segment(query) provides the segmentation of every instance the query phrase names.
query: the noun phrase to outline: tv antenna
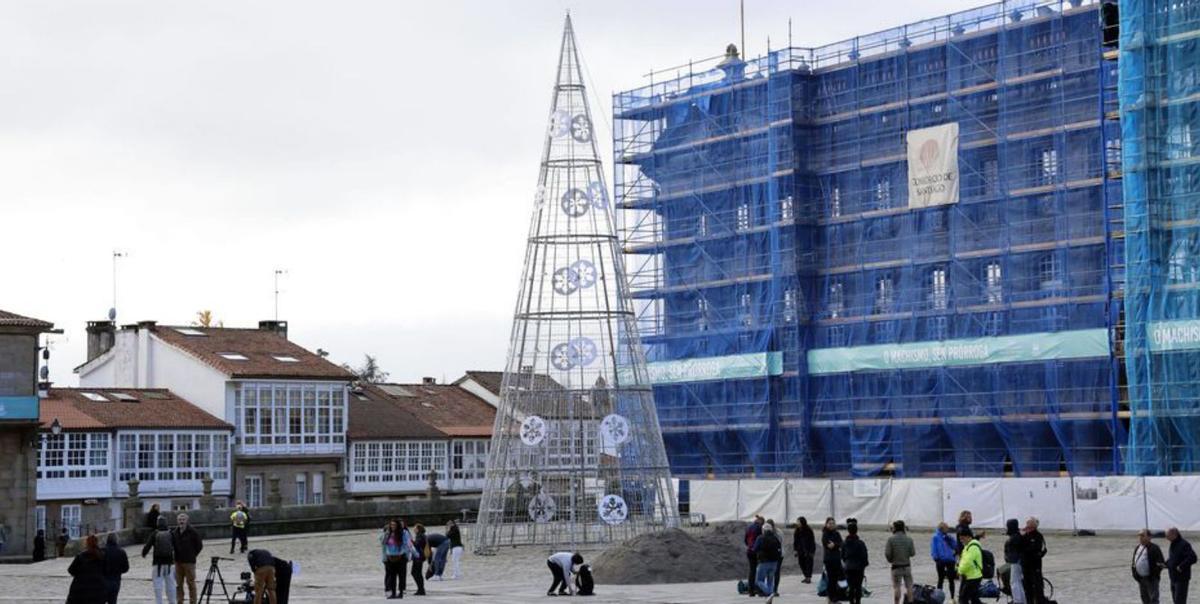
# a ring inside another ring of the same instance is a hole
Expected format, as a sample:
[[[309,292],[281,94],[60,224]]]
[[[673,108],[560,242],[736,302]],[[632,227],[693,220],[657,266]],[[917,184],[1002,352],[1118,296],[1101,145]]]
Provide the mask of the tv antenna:
[[[117,314],[118,259],[127,257],[129,252],[124,252],[114,249],[112,252],[112,305],[109,310],[108,315],[109,321],[115,322]]]
[[[287,275],[287,269],[277,268],[274,271],[274,320],[279,321],[279,297],[280,293],[279,282],[281,275]]]

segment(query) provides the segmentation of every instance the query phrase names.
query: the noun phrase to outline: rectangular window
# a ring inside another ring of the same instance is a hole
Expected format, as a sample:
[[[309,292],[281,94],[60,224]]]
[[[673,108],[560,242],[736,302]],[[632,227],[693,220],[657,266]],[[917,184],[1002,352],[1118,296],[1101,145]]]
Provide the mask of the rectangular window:
[[[789,195],[780,200],[780,216],[782,221],[789,222],[794,219],[793,211],[793,197]]]
[[[1040,289],[1045,290],[1049,290],[1059,288],[1063,285],[1061,278],[1057,260],[1057,256],[1053,252],[1043,256],[1039,262]]]
[[[261,475],[248,475],[244,477],[244,495],[247,506],[251,508],[262,507],[263,503],[263,483]]]
[[[793,288],[787,288],[784,292],[784,321],[788,323],[796,322],[797,317],[797,311],[796,290]]]
[[[844,287],[842,282],[837,281],[830,284],[829,289],[828,311],[831,318],[839,318],[844,312]]]
[[[137,451],[136,436],[132,434],[120,434],[118,437],[118,481],[125,482],[135,477],[137,469]]]
[[[884,276],[876,280],[876,301],[875,308],[876,314],[886,314],[892,312],[894,299],[894,284],[891,276]]]
[[[740,296],[739,312],[741,316],[741,321],[743,326],[748,327],[753,325],[752,306],[752,298],[749,293],[745,293]]]
[[[1003,274],[1002,276],[999,262],[989,262],[984,269],[984,294],[987,299],[987,304],[999,304],[1004,301],[1004,297]]]
[[[737,230],[740,231],[748,230],[751,224],[750,217],[750,210],[747,203],[743,203],[737,207]]]
[[[174,480],[177,463],[175,455],[175,448],[174,435],[168,434],[157,434],[158,480]],[[155,435],[141,435],[141,438],[150,439],[154,439]]]
[[[320,505],[324,503],[324,491],[323,493],[324,474],[320,472],[317,472],[312,474],[312,503],[315,505]]]
[[[70,539],[78,539],[82,534],[82,514],[81,505],[75,504],[63,505],[61,509],[61,526],[67,528]]]
[[[698,237],[702,237],[707,236],[708,232],[708,222],[706,214],[702,214],[699,218],[696,233]]]
[[[301,473],[295,476],[296,491],[295,492],[297,505],[306,505],[308,502],[308,483],[307,474]]]
[[[1057,150],[1053,148],[1046,148],[1041,151],[1038,163],[1039,167],[1040,185],[1047,185],[1053,184],[1057,181],[1059,168],[1058,163]]]
[[[35,507],[35,531],[40,530],[44,532],[47,531],[47,511],[45,505],[39,505]]]
[[[834,186],[831,191],[830,202],[830,216],[834,218],[842,216],[842,206],[840,196],[840,189],[838,186]]]
[[[176,456],[177,462],[177,470],[176,475],[178,480],[192,480],[199,477],[195,476],[193,470],[195,466],[193,442],[193,435],[189,434],[178,434],[176,444],[178,451]]]
[[[876,209],[888,209],[892,207],[891,202],[891,192],[890,179],[885,177],[876,182],[875,189],[875,193]]]
[[[705,298],[702,297],[697,299],[697,314],[698,312],[697,325],[698,331],[707,331],[709,327],[708,302]]]
[[[936,268],[931,271],[929,277],[929,302],[931,307],[936,310],[944,310],[948,308],[948,290],[947,273],[945,268]]]

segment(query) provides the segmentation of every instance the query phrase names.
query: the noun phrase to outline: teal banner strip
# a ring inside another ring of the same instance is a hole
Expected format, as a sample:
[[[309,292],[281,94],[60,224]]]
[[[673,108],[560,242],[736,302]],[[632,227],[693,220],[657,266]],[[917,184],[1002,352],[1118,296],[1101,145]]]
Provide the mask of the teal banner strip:
[[[807,355],[809,374],[820,375],[865,370],[889,370],[915,368],[971,365],[1100,357],[1109,355],[1109,341],[1107,329],[1099,328],[1083,330],[901,344],[835,348],[810,350]]]
[[[666,384],[713,380],[753,378],[780,375],[783,371],[782,354],[778,352],[764,352],[716,357],[696,358],[673,361],[651,362],[647,364],[648,375],[652,384]]]
[[[0,396],[0,421],[9,420],[37,420],[39,417],[39,399],[35,396]]]
[[[1200,349],[1200,320],[1176,320],[1172,321],[1150,322],[1147,326],[1147,334],[1149,342],[1149,350],[1153,352],[1161,352]]]

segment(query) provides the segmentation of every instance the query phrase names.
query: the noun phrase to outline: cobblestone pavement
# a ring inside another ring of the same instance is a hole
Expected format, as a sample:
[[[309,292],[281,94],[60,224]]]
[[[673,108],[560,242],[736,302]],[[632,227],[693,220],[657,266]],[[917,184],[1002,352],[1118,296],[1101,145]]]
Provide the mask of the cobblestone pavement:
[[[383,602],[382,569],[374,532],[349,532],[271,537],[253,540],[250,546],[270,549],[276,556],[296,560],[302,568],[293,585],[291,602]],[[1046,574],[1055,584],[1055,599],[1061,603],[1138,602],[1137,591],[1129,576],[1128,561],[1136,540],[1132,535],[1089,537],[1049,535]],[[479,557],[467,552],[463,559],[464,579],[428,583],[428,602],[493,602],[502,604],[552,600],[544,596],[550,577],[544,563],[545,553],[524,548],[508,550],[494,556]],[[735,595],[734,581],[638,586],[597,586],[598,596],[586,601],[597,603],[650,604],[730,603],[747,601]],[[0,565],[0,602],[64,602],[70,580],[66,570],[69,560],[52,560],[34,565]],[[149,580],[149,561],[140,558],[140,548],[129,548],[132,569],[124,581],[120,601],[127,604],[153,602]],[[868,586],[876,591],[870,602],[891,602],[887,569],[881,553],[887,536],[884,532],[865,532],[873,563],[867,572]],[[800,585],[795,558],[787,560],[779,603],[821,603],[813,585]],[[912,535],[922,553],[913,571],[919,583],[933,583],[936,577],[932,564],[927,561],[929,531],[914,531]],[[246,564],[241,560],[222,563],[222,571],[231,588]],[[1001,558],[1003,535],[990,531],[983,543]],[[227,542],[208,541],[204,555],[227,554]],[[202,582],[206,568],[197,568],[197,575]],[[1164,575],[1163,594],[1169,593]]]

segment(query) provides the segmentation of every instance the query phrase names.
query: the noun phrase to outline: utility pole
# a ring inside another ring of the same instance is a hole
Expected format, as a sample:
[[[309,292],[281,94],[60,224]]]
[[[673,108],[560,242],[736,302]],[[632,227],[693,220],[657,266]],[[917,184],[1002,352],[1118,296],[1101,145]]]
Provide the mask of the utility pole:
[[[741,55],[744,60],[748,55],[745,43],[745,39],[744,0],[740,0],[739,4],[740,16],[740,27],[741,33],[740,37],[741,45]]]

